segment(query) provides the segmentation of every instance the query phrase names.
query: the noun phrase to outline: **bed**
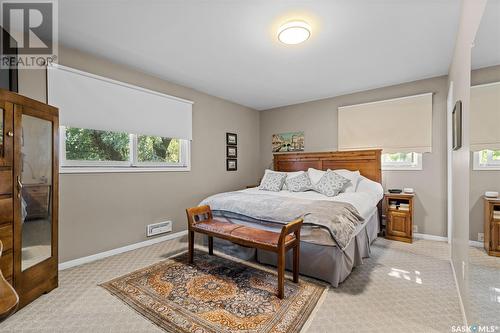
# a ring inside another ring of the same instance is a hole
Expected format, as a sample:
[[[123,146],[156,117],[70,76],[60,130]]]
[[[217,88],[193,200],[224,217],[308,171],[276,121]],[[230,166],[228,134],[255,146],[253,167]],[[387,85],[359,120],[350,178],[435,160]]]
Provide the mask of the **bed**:
[[[218,194],[205,199],[202,203],[211,205],[215,216],[236,223],[268,230],[279,231],[282,225],[276,222],[274,212],[265,214],[264,206],[269,205],[277,211],[286,209],[290,211],[290,217],[283,213],[283,220],[290,219],[304,210],[306,217],[301,233],[300,274],[325,281],[336,287],[348,277],[354,267],[362,264],[364,258],[370,257],[370,246],[379,233],[381,216],[381,201],[383,197],[383,190],[381,185],[380,150],[279,154],[274,155],[274,170],[282,172],[306,171],[310,168],[321,170],[333,170],[344,169],[354,171],[359,170],[361,175],[354,191],[347,193],[341,193],[333,197],[328,197],[315,191],[295,192],[284,190],[277,192],[263,191],[256,187],[238,191]],[[320,206],[320,213],[331,212],[332,221],[341,210],[354,207],[360,222],[352,227],[348,235],[343,238],[333,236],[339,231],[329,229],[327,225],[319,225],[315,223],[307,223],[307,215],[315,212],[306,208],[314,204]],[[260,263],[276,266],[277,257],[274,253],[242,247],[223,240],[218,240],[213,244],[217,250],[244,259],[254,259]],[[286,269],[291,269],[292,258],[288,253]],[[224,206],[219,198],[229,198],[230,204]]]

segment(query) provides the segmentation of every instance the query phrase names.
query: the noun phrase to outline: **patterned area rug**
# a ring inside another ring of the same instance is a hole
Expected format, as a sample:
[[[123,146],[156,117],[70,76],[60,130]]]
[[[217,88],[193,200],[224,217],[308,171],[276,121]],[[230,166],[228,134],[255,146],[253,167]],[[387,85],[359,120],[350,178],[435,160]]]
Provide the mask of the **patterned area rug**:
[[[142,315],[168,332],[218,333],[225,332],[271,333],[277,332],[298,333],[305,323],[327,286],[300,279],[299,285],[287,280],[285,284],[285,297],[282,301],[276,297],[277,278],[275,274],[224,258],[195,251],[194,265],[187,264],[187,252],[169,259],[102,284],[104,288],[133,308]]]

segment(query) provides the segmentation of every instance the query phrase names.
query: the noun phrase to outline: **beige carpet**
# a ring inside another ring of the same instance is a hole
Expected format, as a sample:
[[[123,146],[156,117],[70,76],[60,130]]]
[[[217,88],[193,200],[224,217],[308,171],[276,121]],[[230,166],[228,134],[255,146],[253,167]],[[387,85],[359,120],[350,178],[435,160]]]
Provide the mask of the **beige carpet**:
[[[377,239],[372,247],[372,257],[364,261],[339,288],[330,288],[310,323],[308,332],[450,332],[452,325],[462,324],[456,289],[447,257],[449,249],[447,243],[418,240],[411,244]],[[144,318],[98,285],[99,284],[159,261],[186,249],[185,240],[172,240],[60,272],[60,287],[29,305],[0,325],[0,332],[162,332],[159,328]]]

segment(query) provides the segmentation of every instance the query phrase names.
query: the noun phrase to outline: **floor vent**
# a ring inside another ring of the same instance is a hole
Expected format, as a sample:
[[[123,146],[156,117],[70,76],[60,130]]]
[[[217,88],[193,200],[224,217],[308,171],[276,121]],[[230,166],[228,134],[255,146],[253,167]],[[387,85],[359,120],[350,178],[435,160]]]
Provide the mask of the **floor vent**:
[[[160,234],[167,233],[172,231],[172,221],[164,221],[159,223],[151,224],[147,225],[147,235],[148,237]]]

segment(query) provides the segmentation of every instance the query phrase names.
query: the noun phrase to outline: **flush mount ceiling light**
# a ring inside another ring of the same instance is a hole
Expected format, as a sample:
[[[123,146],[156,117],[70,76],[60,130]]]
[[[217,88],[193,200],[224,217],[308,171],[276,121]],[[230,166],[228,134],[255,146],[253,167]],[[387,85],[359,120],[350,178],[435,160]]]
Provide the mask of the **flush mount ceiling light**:
[[[290,21],[284,24],[279,28],[278,33],[278,40],[285,44],[292,45],[299,44],[305,41],[310,37],[311,33],[311,26],[303,21],[296,20],[294,21]]]

